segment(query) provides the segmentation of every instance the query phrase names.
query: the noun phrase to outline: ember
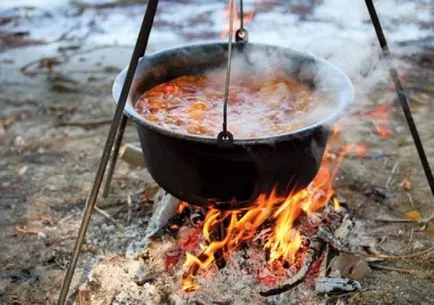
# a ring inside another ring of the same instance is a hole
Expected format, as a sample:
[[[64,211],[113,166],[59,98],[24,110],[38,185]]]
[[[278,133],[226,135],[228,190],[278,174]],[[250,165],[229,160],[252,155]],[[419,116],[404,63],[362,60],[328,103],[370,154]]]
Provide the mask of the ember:
[[[392,132],[389,126],[389,121],[391,110],[392,110],[390,105],[380,105],[375,107],[370,111],[364,114],[372,119],[373,119],[373,125],[374,123],[376,133],[380,136],[384,138],[389,138],[392,134]]]

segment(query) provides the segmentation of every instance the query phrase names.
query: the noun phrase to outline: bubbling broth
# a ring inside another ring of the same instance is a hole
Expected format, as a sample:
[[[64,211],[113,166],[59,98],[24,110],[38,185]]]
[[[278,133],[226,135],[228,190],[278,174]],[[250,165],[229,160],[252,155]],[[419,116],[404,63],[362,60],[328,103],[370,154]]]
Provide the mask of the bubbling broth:
[[[260,76],[239,72],[232,75],[228,103],[228,130],[237,138],[246,138],[265,137],[287,133],[304,127],[314,122],[314,110],[324,105],[324,99],[319,97],[310,87],[296,79],[277,72]],[[136,109],[145,119],[173,132],[216,137],[222,129],[225,74],[221,71],[215,71],[204,75],[182,76],[154,87],[140,96],[136,104]]]

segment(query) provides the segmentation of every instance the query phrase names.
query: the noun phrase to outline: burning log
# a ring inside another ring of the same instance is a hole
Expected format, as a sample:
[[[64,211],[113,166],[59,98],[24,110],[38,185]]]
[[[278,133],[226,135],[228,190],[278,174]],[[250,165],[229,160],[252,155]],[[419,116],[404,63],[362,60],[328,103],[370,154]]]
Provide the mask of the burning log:
[[[226,263],[225,259],[223,255],[224,254],[223,251],[225,249],[220,249],[214,253],[214,258],[216,262],[216,264],[219,269],[223,269],[226,265]],[[216,231],[217,239],[215,240],[221,241],[223,240],[226,234],[225,233],[225,226],[223,222],[217,226]]]
[[[318,239],[312,241],[310,247],[304,259],[303,265],[299,271],[292,277],[289,282],[272,289],[265,291],[261,291],[260,294],[262,296],[271,296],[283,293],[297,286],[303,281],[307,274],[313,262],[317,260],[323,252],[326,244],[322,241]]]

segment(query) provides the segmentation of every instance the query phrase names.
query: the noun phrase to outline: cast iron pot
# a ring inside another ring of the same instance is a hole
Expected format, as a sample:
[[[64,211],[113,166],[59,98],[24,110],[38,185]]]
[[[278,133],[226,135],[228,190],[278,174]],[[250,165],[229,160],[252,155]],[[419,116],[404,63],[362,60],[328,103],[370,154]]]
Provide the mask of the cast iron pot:
[[[351,82],[345,74],[329,62],[310,54],[291,49],[261,44],[251,43],[234,47],[233,60],[244,61],[248,66],[260,69],[266,66],[275,66],[283,69],[287,75],[291,75],[308,84],[316,90],[322,90],[331,104],[328,111],[325,111],[317,122],[296,131],[276,136],[256,138],[234,138],[233,145],[221,146],[215,137],[176,133],[162,128],[146,120],[135,111],[134,104],[142,93],[159,84],[183,75],[196,75],[218,67],[225,67],[227,56],[227,43],[209,43],[186,46],[162,51],[142,58],[139,63],[124,114],[136,124],[147,168],[157,183],[168,192],[180,199],[196,205],[211,206],[221,209],[235,209],[247,207],[262,193],[270,193],[274,188],[280,196],[305,188],[312,180],[318,172],[329,135],[330,125],[346,112],[353,99],[354,92]],[[118,76],[113,87],[113,100],[118,101],[127,70],[125,68]]]

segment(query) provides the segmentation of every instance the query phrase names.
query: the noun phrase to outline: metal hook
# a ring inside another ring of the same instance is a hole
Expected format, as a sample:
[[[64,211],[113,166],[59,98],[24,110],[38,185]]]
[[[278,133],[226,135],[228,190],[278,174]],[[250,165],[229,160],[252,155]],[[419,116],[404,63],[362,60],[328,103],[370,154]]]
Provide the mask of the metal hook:
[[[247,43],[248,41],[248,32],[244,27],[244,17],[243,0],[240,0],[240,28],[236,31],[235,36],[235,38],[236,42],[241,43]]]
[[[226,130],[225,132],[224,130],[219,133],[217,138],[219,146],[224,147],[229,147],[233,145],[233,136],[230,132]]]

